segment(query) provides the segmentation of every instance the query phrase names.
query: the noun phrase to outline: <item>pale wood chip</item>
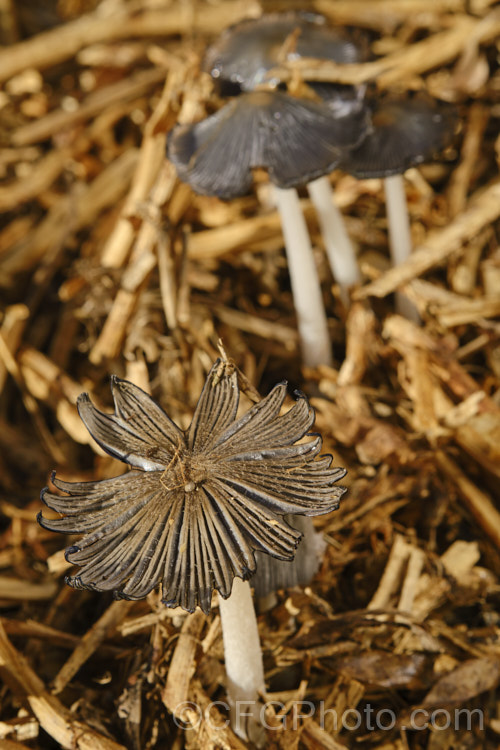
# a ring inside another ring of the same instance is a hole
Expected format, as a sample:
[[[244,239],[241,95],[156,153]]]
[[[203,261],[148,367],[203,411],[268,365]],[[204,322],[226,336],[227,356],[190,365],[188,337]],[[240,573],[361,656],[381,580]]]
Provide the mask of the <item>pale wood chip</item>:
[[[396,592],[399,586],[409,557],[411,553],[411,546],[404,539],[401,535],[396,535],[385,569],[376,591],[368,605],[367,609],[382,609],[388,607],[392,597]]]
[[[58,588],[56,581],[48,581],[44,583],[36,583],[18,578],[4,576],[0,576],[0,600],[23,601],[38,601],[49,600],[53,598]]]
[[[483,530],[495,545],[500,548],[500,514],[493,504],[491,498],[474,484],[460,468],[458,464],[441,451],[436,452],[436,461],[440,468],[456,488],[465,505]]]
[[[22,338],[29,315],[29,308],[24,304],[15,304],[6,308],[0,329],[0,333],[6,346],[14,356]],[[0,357],[0,394],[2,391],[7,377],[8,371],[3,360]]]
[[[200,637],[206,618],[199,610],[185,618],[169,667],[166,684],[162,694],[163,703],[175,716],[179,716],[184,709],[188,698],[190,683],[196,669],[196,652],[200,645]]]

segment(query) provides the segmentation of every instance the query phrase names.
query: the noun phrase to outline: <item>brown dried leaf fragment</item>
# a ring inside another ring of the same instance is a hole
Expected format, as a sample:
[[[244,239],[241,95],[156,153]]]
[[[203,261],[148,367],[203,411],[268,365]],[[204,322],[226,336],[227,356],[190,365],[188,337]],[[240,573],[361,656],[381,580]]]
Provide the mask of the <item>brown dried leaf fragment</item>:
[[[402,688],[410,690],[421,690],[430,684],[432,669],[432,659],[428,655],[416,652],[412,654],[393,654],[383,651],[373,649],[354,656],[341,657],[334,660],[335,667],[345,676],[359,680],[364,684],[376,685],[393,689]]]
[[[426,706],[461,704],[488,690],[493,689],[498,683],[500,679],[500,665],[499,661],[489,657],[472,659],[463,662],[456,668],[439,679],[424,699],[423,705]]]

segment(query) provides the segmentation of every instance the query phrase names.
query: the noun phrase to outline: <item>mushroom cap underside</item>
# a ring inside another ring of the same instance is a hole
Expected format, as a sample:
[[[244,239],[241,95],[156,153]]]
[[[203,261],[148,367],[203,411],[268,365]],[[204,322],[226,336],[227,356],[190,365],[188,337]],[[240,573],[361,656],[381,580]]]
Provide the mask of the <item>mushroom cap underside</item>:
[[[180,178],[189,183],[196,192],[228,199],[248,193],[252,183],[252,169],[259,167],[267,168],[271,182],[282,188],[296,187],[331,171],[345,158],[347,151],[361,142],[369,128],[369,114],[364,108],[356,108],[345,116],[340,116],[324,104],[304,99],[299,99],[280,92],[260,91],[238,96],[213,115],[193,125],[180,125],[174,128],[168,139],[167,154],[176,167]]]
[[[432,99],[424,95],[418,95],[413,97],[393,98],[380,102],[371,101],[369,105],[372,111],[372,129],[357,148],[348,152],[340,167],[360,179],[380,178],[402,173],[412,166],[426,161],[445,148],[450,142],[454,133],[457,120],[455,107]]]

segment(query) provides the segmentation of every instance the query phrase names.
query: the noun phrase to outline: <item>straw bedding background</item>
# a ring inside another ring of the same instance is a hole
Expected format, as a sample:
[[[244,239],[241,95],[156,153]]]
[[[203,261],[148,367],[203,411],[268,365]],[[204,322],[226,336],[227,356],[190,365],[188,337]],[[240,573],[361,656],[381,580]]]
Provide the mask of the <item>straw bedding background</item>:
[[[155,592],[140,602],[113,601],[110,595],[69,589],[62,580],[70,568],[61,553],[68,540],[38,527],[39,494],[54,467],[68,481],[108,478],[121,472],[117,462],[97,451],[76,411],[76,398],[85,390],[105,410],[111,411],[109,376],[114,373],[150,392],[185,429],[222,336],[226,350],[262,395],[283,378],[310,395],[325,448],[348,473],[340,511],[314,521],[328,542],[321,568],[309,587],[278,592],[274,606],[259,616],[268,690],[269,748],[494,748],[499,745],[500,608],[500,338],[499,11],[489,0],[362,0],[309,2],[308,7],[367,33],[374,60],[327,75],[389,91],[422,90],[457,105],[462,129],[440,160],[406,172],[406,183],[415,252],[400,268],[389,269],[383,182],[333,173],[336,198],[358,250],[363,280],[347,309],[330,274],[316,220],[305,192],[300,194],[315,250],[334,349],[334,366],[302,370],[279,219],[270,202],[265,174],[259,174],[252,194],[229,202],[193,194],[164,157],[166,136],[176,122],[198,120],[219,107],[209,76],[199,74],[200,56],[221,30],[243,16],[298,6],[276,2],[59,1],[45,3],[0,1],[0,177],[0,672],[0,748],[242,748],[213,702],[225,697],[220,625],[216,607],[210,616],[166,609]],[[394,315],[394,291],[403,290],[421,312],[422,327]],[[421,707],[426,718],[439,708],[453,718],[449,727],[408,727],[410,714]],[[182,729],[174,712],[186,700],[202,711],[184,715]],[[363,716],[359,727],[342,726],[340,719],[349,709]],[[455,709],[477,710],[470,722],[453,720]],[[381,720],[368,727],[367,705]]]

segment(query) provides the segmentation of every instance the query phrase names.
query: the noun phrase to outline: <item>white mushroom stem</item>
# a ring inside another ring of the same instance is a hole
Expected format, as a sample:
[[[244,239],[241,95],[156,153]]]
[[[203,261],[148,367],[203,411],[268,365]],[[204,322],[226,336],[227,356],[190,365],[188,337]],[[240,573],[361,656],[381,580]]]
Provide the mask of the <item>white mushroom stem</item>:
[[[332,272],[340,287],[342,300],[347,303],[349,298],[347,292],[349,287],[360,281],[360,274],[355,252],[347,232],[342,215],[335,203],[332,187],[326,175],[309,183],[307,187],[318,217],[318,221]]]
[[[410,256],[412,248],[410,225],[403,175],[398,174],[384,178],[384,185],[386,200],[386,209],[388,221],[389,244],[392,261],[394,266],[398,266]],[[404,295],[398,292],[396,296],[396,309],[398,313],[415,322],[419,322],[420,318],[417,310],[411,301]]]
[[[407,259],[411,253],[412,248],[409,216],[407,206],[406,195],[404,185],[404,179],[402,175],[398,174],[384,178],[384,186],[386,198],[386,210],[388,219],[389,235],[389,243],[392,261],[394,265],[399,265]]]
[[[331,365],[332,361],[331,345],[326,316],[323,304],[321,290],[309,235],[296,190],[292,189],[282,189],[275,186],[274,191],[276,204],[280,214],[296,315],[304,365],[312,367],[322,364]]]
[[[261,710],[263,705],[258,694],[265,689],[262,654],[250,584],[235,577],[231,595],[226,600],[219,596],[219,602],[227,679],[227,695],[231,713],[231,725],[237,735],[246,740],[250,740],[259,747],[264,739]]]

